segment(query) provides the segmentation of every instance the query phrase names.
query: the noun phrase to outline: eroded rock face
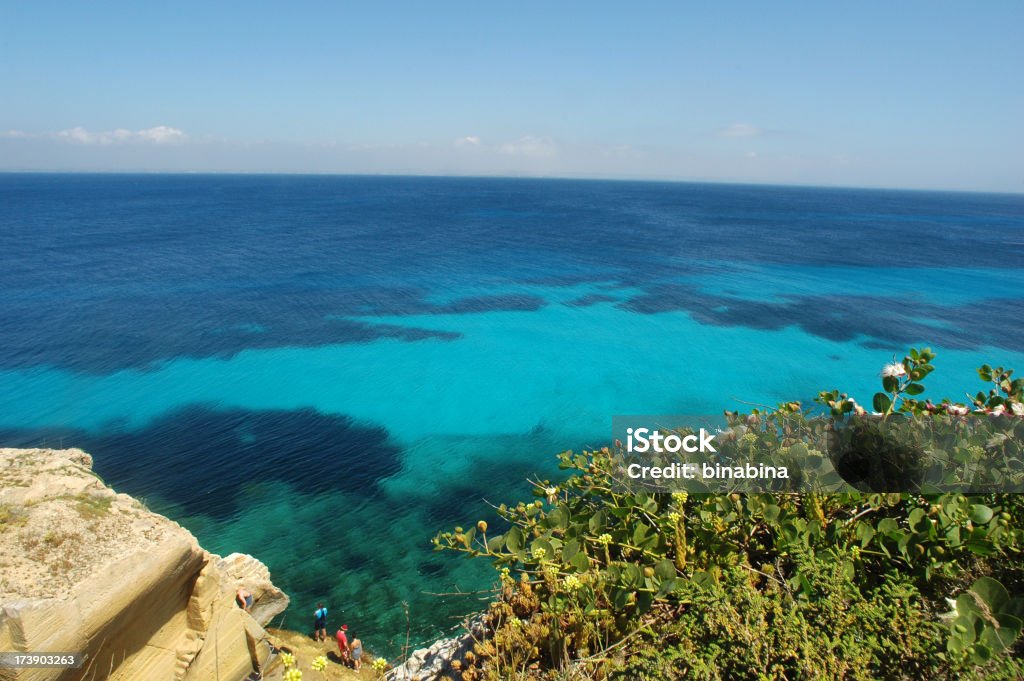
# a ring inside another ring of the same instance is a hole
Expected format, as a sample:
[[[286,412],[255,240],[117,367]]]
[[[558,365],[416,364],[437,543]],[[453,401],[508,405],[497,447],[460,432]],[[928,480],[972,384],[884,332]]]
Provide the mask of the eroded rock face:
[[[80,450],[0,449],[0,650],[30,652],[78,652],[87,655],[86,666],[78,670],[33,669],[0,671],[0,681],[107,679],[122,681],[194,681],[243,679],[264,667],[271,653],[264,626],[288,605],[288,597],[271,583],[268,569],[253,557],[237,553],[223,558],[207,553],[186,529],[148,510],[134,498],[112,491],[91,471],[92,458]],[[238,587],[245,587],[255,598],[249,614],[234,602]]]

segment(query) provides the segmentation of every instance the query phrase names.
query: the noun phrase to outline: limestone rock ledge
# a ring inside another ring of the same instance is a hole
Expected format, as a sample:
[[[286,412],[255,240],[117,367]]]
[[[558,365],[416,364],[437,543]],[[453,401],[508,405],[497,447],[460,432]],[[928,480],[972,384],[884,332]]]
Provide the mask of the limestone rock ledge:
[[[268,568],[251,556],[236,553],[223,558],[201,549],[193,535],[173,521],[152,512],[132,497],[112,491],[92,472],[92,458],[82,450],[0,449],[0,651],[84,653],[87,659],[81,669],[0,669],[0,681],[68,681],[109,679],[119,681],[239,681],[263,669],[271,655],[265,625],[288,606],[288,597],[271,583]],[[250,615],[236,605],[234,595],[243,586],[255,597]]]

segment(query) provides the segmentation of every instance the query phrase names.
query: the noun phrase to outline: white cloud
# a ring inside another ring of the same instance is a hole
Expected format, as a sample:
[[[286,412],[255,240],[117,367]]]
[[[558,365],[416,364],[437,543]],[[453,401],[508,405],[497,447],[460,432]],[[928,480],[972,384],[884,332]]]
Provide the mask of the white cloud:
[[[33,136],[29,133],[19,130],[11,129],[0,133],[0,137],[11,139],[26,139]]]
[[[122,128],[106,131],[91,131],[79,126],[59,131],[51,135],[57,140],[75,144],[90,145],[109,145],[129,143],[176,144],[183,142],[187,136],[182,130],[163,125],[134,131]]]
[[[762,129],[752,125],[744,123],[735,123],[719,130],[719,135],[726,137],[750,137],[763,134],[765,131]]]
[[[184,141],[186,134],[182,130],[162,125],[147,129],[138,131],[134,134],[140,139],[160,144],[177,143]]]
[[[554,156],[557,152],[557,146],[554,141],[549,137],[539,137],[527,135],[515,141],[501,145],[498,150],[502,154],[517,156],[521,156],[539,158],[548,158]]]
[[[470,135],[460,138],[455,141],[455,145],[458,147],[479,147],[481,144],[481,140],[479,136]]]

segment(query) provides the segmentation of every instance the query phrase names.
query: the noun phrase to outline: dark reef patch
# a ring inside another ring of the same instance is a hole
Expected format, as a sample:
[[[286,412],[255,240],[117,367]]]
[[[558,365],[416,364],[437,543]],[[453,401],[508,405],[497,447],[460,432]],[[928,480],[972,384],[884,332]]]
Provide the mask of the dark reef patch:
[[[127,299],[92,298],[78,301],[51,300],[19,305],[6,304],[7,321],[0,330],[0,367],[22,368],[47,365],[98,375],[127,368],[146,369],[155,367],[162,361],[176,358],[231,357],[244,350],[283,347],[311,347],[347,343],[366,343],[382,339],[396,339],[410,342],[431,339],[451,341],[461,338],[461,333],[381,323],[345,317],[377,314],[397,306],[393,301],[410,295],[405,291],[309,292],[268,289],[264,290],[133,296]],[[476,300],[466,306],[484,306],[485,302]],[[421,311],[433,311],[432,307],[423,303]],[[406,306],[410,315],[417,306]]]
[[[706,293],[694,286],[675,284],[659,284],[647,288],[645,292],[621,303],[619,307],[633,312],[648,314],[671,311],[686,311],[702,324],[718,326],[742,326],[755,329],[776,330],[795,325],[810,334],[834,341],[858,340],[869,348],[890,349],[926,339],[932,344],[951,349],[975,349],[982,346],[1000,347],[1019,351],[1024,349],[1024,298],[987,299],[960,305],[945,306],[895,297],[839,295],[807,296],[785,296],[778,302],[749,300]]]
[[[526,294],[503,294],[461,297],[444,303],[433,303],[425,299],[425,294],[418,296],[411,296],[378,298],[370,303],[365,304],[358,310],[353,310],[347,313],[354,315],[358,314],[380,316],[467,314],[501,311],[537,311],[546,305],[546,300],[539,296]]]
[[[400,468],[400,449],[389,443],[386,429],[357,425],[348,417],[324,414],[313,409],[275,410],[218,409],[194,404],[161,417],[138,429],[111,428],[95,434],[79,430],[0,430],[0,444],[10,446],[80,447],[94,456],[94,470],[119,491],[142,497],[152,495],[182,507],[184,513],[224,517],[232,514],[238,505],[242,489],[270,481],[290,482],[296,489],[308,494],[336,490],[366,495],[375,494],[377,480],[393,474]]]
[[[565,306],[572,307],[586,307],[606,302],[617,302],[620,298],[604,294],[598,294],[588,294],[564,303]]]
[[[406,288],[376,288],[305,291],[269,287],[265,289],[137,296],[119,299],[91,298],[72,302],[53,300],[15,305],[8,302],[6,322],[0,329],[0,368],[20,368],[47,365],[98,375],[127,368],[150,369],[162,361],[175,358],[231,357],[244,350],[283,347],[307,347],[394,339],[410,342],[428,340],[454,341],[462,337],[460,332],[413,327],[367,320],[368,316],[467,314],[495,311],[536,311],[547,303],[542,297],[531,295],[468,296],[441,303],[429,302],[426,291]]]

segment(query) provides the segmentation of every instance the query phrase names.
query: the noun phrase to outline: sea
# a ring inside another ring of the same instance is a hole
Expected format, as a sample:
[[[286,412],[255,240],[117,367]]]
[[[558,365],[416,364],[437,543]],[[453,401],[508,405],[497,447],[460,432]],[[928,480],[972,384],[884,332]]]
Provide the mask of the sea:
[[[293,603],[273,624],[308,631],[319,600],[329,606],[331,629],[344,623],[373,650],[390,656],[451,631],[466,614],[481,610],[496,576],[486,560],[433,551],[431,539],[437,532],[486,520],[498,527],[494,505],[531,498],[534,482],[558,478],[557,453],[608,444],[616,414],[707,414],[812,397],[835,387],[870,405],[881,367],[914,346],[930,345],[938,355],[923,398],[953,398],[984,387],[974,369],[984,363],[1024,368],[1024,195],[676,183],[448,177],[103,174],[0,174],[0,446],[83,447],[106,482],[184,525],[213,553],[246,552],[264,561]]]

